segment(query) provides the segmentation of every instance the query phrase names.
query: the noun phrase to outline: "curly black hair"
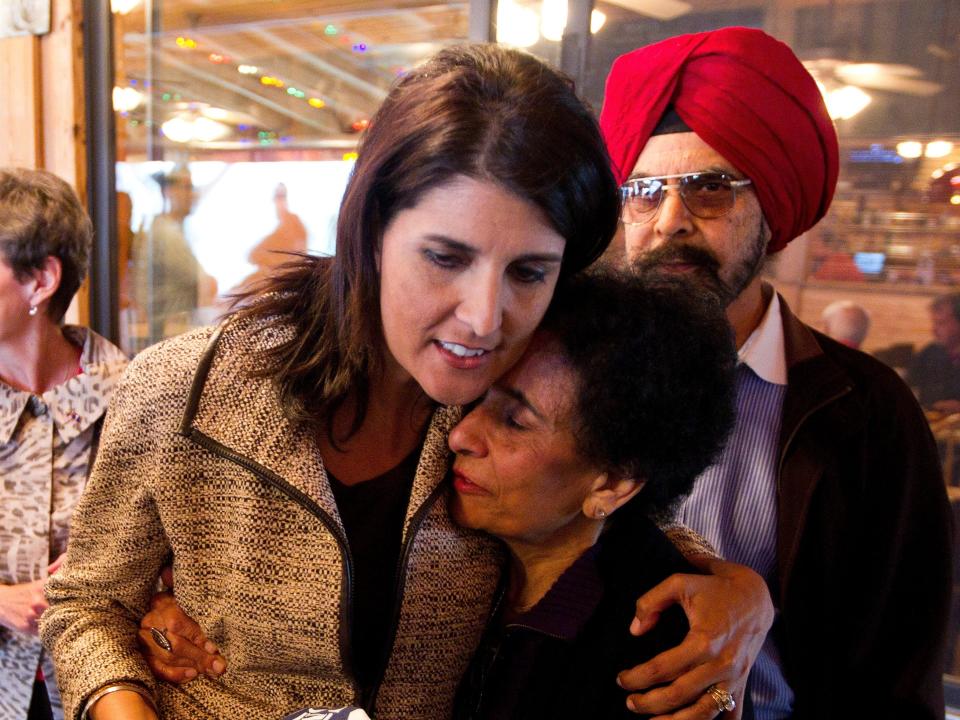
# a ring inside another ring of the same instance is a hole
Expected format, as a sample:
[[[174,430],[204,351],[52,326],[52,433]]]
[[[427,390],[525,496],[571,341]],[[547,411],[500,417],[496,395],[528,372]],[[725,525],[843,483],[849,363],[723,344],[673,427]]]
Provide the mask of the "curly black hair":
[[[719,298],[687,281],[634,268],[624,271],[603,267],[569,277],[558,291],[541,327],[556,339],[578,382],[574,404],[574,433],[579,453],[603,470],[647,480],[643,489],[629,505],[632,511],[660,515],[671,510],[682,496],[688,494],[696,477],[710,465],[721,449],[734,423],[734,375],[737,358],[732,334]]]

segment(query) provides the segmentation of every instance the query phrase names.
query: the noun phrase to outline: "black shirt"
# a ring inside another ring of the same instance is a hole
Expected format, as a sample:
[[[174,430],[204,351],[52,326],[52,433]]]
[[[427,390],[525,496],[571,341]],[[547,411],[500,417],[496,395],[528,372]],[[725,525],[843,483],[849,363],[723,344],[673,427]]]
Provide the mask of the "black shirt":
[[[388,633],[394,612],[395,592],[404,521],[419,456],[419,448],[397,466],[374,478],[354,485],[345,485],[328,473],[329,480],[346,533],[353,560],[353,619],[350,631],[353,670],[362,691],[369,690],[383,671]]]
[[[502,610],[493,618],[459,688],[454,715],[455,720],[552,720],[556,718],[639,720],[626,706],[627,692],[615,684],[617,674],[681,643],[689,627],[681,608],[674,606],[664,612],[654,629],[637,638],[628,633],[638,597],[673,573],[696,571],[647,517],[636,517],[611,529],[566,570],[534,608],[510,622],[504,622]]]

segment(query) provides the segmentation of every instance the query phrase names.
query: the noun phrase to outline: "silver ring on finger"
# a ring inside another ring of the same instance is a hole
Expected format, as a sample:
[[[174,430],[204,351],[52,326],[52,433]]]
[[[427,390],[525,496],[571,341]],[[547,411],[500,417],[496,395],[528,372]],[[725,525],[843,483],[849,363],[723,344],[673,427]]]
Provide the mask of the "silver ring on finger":
[[[736,709],[736,701],[730,692],[721,688],[714,684],[708,687],[706,691],[714,701],[719,712],[727,712]]]
[[[172,652],[172,646],[165,634],[165,629],[157,628],[151,626],[149,629],[153,640],[159,647],[168,652]]]

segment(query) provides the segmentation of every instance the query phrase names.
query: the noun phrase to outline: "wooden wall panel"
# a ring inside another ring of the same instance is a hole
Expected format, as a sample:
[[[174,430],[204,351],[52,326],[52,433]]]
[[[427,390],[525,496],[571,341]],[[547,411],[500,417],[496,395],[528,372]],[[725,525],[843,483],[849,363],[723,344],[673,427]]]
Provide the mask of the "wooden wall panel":
[[[51,31],[42,37],[28,36],[0,39],[0,127],[4,131],[0,143],[0,165],[47,169],[69,182],[77,191],[82,200],[86,201],[85,109],[84,105],[81,19],[83,0],[51,0]],[[85,323],[88,317],[86,286],[83,286],[67,314],[67,321]]]
[[[39,39],[33,35],[0,39],[0,125],[3,129],[3,139],[0,143],[0,166],[20,166],[32,168],[42,167],[41,98],[41,71]]]
[[[85,100],[83,70],[83,50],[81,24],[83,0],[53,0],[51,14],[51,32],[40,39],[42,112],[41,121],[43,144],[43,167],[55,173],[73,185],[82,200],[86,203],[87,191],[87,171],[85,127]],[[89,319],[89,294],[88,283],[84,282],[67,314],[66,321],[86,325]]]
[[[85,140],[83,133],[84,108],[82,44],[78,19],[82,16],[82,0],[56,0],[52,3],[51,32],[40,39],[43,157],[43,167],[55,173],[73,185],[83,199],[86,194],[86,160],[84,152]]]

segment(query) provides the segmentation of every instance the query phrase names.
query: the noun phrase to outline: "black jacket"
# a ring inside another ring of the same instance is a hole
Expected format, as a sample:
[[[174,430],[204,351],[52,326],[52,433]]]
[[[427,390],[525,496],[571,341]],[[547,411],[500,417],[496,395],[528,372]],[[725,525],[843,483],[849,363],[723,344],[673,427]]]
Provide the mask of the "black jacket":
[[[788,370],[788,387],[784,402],[778,482],[778,587],[773,588],[774,600],[782,614],[778,625],[785,675],[797,695],[794,718],[822,720],[861,717],[943,720],[942,676],[951,585],[951,520],[936,448],[924,416],[911,392],[894,372],[866,354],[849,349],[812,330],[792,315],[781,298]]]
[[[614,682],[620,670],[632,667],[681,642],[688,628],[684,614],[676,607],[664,614],[655,629],[641,638],[628,633],[637,598],[674,572],[695,572],[663,534],[644,516],[612,528],[557,581],[545,597],[518,621],[504,626],[495,615],[458,692],[456,720],[532,720],[552,718],[620,718],[636,720],[639,716],[625,709],[627,693]]]

